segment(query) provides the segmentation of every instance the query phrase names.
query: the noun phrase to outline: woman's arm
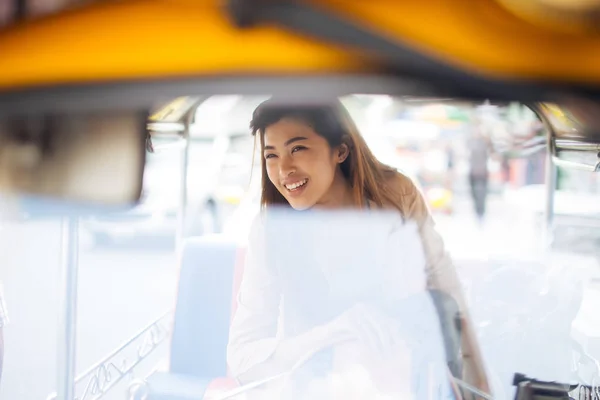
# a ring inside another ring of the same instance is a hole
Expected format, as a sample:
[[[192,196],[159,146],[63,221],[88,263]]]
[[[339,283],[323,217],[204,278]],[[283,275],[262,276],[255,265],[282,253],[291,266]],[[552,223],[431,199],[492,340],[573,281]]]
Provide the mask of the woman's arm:
[[[410,188],[406,192],[404,196],[405,214],[406,219],[417,223],[423,246],[426,258],[427,287],[431,289],[437,289],[451,295],[458,303],[461,310],[466,310],[466,303],[463,295],[462,288],[452,261],[447,252],[442,238],[435,228],[435,223],[430,213],[422,194],[413,183]]]
[[[436,230],[434,222],[422,194],[411,180],[403,176],[402,178],[409,182],[402,182],[405,211],[405,218],[417,222],[426,258],[427,280],[428,289],[436,289],[451,296],[457,302],[462,322],[462,338],[463,360],[465,365],[463,378],[484,391],[489,390],[482,357],[478,346],[476,336],[469,315],[458,276],[451,260],[445,249],[443,239]]]
[[[277,324],[281,299],[276,271],[266,264],[264,240],[264,231],[260,223],[260,219],[256,219],[253,224],[250,235],[248,250],[245,262],[242,280],[237,298],[238,305],[230,327],[227,356],[228,365],[234,376],[238,376],[247,372],[271,357],[276,347]]]

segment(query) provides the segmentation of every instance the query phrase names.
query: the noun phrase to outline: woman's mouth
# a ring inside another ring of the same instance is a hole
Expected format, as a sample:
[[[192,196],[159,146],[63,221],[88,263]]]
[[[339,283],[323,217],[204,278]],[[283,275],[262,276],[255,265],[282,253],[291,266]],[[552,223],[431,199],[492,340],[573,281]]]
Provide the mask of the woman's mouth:
[[[298,192],[303,189],[306,185],[308,181],[307,177],[304,179],[294,183],[286,184],[284,185],[286,189],[290,192],[295,193],[293,192]]]

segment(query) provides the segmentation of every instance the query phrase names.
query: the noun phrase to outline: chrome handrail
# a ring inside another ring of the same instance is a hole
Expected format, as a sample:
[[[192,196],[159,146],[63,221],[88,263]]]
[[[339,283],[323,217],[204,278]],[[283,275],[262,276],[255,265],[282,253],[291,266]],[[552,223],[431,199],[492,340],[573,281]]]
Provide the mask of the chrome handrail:
[[[74,399],[79,400],[98,400],[118,383],[128,376],[132,375],[134,369],[143,361],[162,343],[169,337],[171,329],[173,316],[173,311],[169,311],[158,318],[102,360],[94,365],[75,379],[75,388],[82,386],[79,384],[85,383],[81,396],[75,396]],[[128,359],[126,355],[122,355],[119,360],[119,355],[129,349],[135,343],[139,343],[136,349],[135,355],[132,360]],[[53,393],[46,400],[57,400],[57,393]]]
[[[586,164],[578,162],[561,159],[555,156],[554,155],[553,160],[556,165],[560,167],[591,172],[600,172],[600,161],[594,165]]]
[[[555,139],[555,146],[557,150],[583,151],[584,152],[600,152],[600,144],[596,143],[584,142],[572,140],[560,139]]]
[[[183,133],[186,129],[186,125],[182,123],[174,122],[149,122],[147,125],[147,129],[151,132],[151,136],[154,133],[158,134],[163,133],[178,133],[176,132]]]

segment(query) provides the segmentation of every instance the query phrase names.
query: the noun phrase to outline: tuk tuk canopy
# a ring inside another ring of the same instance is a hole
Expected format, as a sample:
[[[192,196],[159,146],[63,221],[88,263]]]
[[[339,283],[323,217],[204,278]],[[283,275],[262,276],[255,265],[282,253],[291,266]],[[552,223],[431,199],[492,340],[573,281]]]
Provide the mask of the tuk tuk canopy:
[[[95,2],[61,12],[9,25],[0,34],[0,88],[7,90],[36,86],[111,82],[115,81],[239,75],[348,73],[381,71],[386,64],[384,53],[391,54],[394,48],[409,50],[409,57],[403,57],[409,70],[414,63],[410,56],[415,54],[442,68],[454,68],[494,79],[507,80],[600,84],[600,38],[583,23],[569,22],[571,29],[563,29],[555,24],[531,22],[540,19],[523,17],[543,13],[521,12],[508,0],[497,1],[437,0],[426,2],[401,2],[389,0],[357,1],[322,0],[289,4],[285,2],[236,2],[238,7],[223,7],[221,1],[207,0],[125,0],[116,2]]]

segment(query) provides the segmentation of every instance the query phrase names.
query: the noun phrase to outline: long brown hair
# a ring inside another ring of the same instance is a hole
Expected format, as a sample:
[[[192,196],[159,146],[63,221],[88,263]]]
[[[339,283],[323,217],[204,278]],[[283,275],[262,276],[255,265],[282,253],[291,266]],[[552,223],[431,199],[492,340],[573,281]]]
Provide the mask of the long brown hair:
[[[308,125],[319,135],[326,139],[331,149],[346,143],[349,149],[349,155],[340,166],[343,174],[350,184],[353,194],[353,199],[356,206],[363,207],[366,199],[373,202],[380,207],[387,205],[395,207],[403,214],[402,204],[398,196],[388,184],[391,178],[399,174],[396,170],[378,161],[369,148],[347,110],[338,99],[326,102],[306,104],[299,104],[275,98],[271,98],[258,106],[254,111],[250,125],[253,135],[259,134],[261,154],[264,149],[264,134],[266,128],[284,118],[294,118],[304,122]],[[264,209],[272,205],[289,206],[288,202],[272,183],[267,175],[266,160],[261,156],[262,186],[261,205]]]

